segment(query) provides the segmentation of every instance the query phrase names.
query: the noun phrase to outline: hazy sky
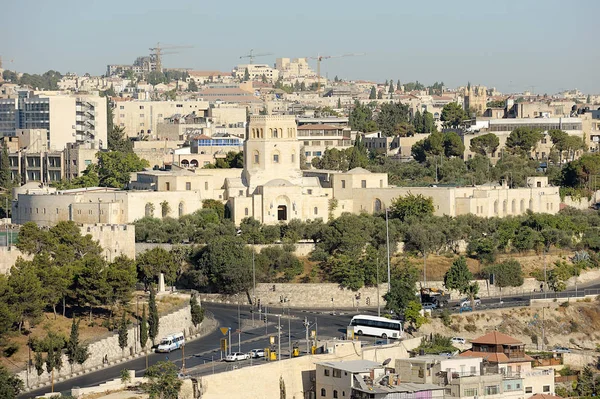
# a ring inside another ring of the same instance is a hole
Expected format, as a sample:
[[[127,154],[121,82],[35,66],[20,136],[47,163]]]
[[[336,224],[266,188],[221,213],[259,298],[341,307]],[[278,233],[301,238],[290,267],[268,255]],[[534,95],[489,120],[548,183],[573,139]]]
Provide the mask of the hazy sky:
[[[374,1],[338,0],[273,1],[269,0],[240,1],[92,0],[6,0],[2,6],[0,53],[7,69],[36,73],[52,69],[62,72],[103,74],[108,63],[132,63],[136,56],[146,55],[155,43],[194,46],[164,58],[163,66],[229,71],[250,49],[274,54],[254,61],[273,64],[276,57],[301,57],[321,54],[366,53],[365,56],[323,60],[321,73],[351,79],[418,81],[427,84],[442,80],[450,88],[469,82],[509,92],[534,89],[536,93],[552,93],[562,89],[577,88],[585,92],[600,93],[600,51],[598,44],[600,29],[600,0],[516,0],[500,2],[487,0]]]

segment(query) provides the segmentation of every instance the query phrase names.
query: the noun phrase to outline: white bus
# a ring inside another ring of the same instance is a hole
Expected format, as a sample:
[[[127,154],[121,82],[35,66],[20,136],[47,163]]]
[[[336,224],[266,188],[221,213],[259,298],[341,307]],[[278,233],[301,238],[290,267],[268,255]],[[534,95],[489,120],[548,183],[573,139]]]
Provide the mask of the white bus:
[[[366,315],[357,315],[352,318],[350,325],[353,329],[355,335],[369,335],[384,338],[382,339],[391,338],[398,339],[402,337],[403,331],[401,322],[398,320],[389,319],[381,317]]]
[[[185,338],[183,333],[176,333],[163,338],[160,342],[157,347],[156,352],[165,352],[167,353],[177,349],[179,349],[183,346],[185,342]]]

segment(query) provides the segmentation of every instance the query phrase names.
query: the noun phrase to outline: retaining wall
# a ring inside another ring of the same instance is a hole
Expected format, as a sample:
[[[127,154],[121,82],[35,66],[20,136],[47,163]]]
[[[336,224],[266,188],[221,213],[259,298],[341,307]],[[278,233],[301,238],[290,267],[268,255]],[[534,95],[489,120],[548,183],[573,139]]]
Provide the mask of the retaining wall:
[[[73,365],[72,371],[66,355],[62,355],[63,366],[60,371],[55,370],[55,382],[100,369],[104,367],[135,358],[143,355],[150,350],[151,342],[147,343],[146,348],[141,348],[137,337],[136,326],[131,326],[128,330],[128,346],[123,350],[119,347],[118,336],[116,332],[104,338],[88,344],[89,358],[81,365]],[[186,337],[192,337],[202,329],[202,324],[196,327],[192,325],[190,307],[187,303],[185,306],[160,317],[159,331],[156,341],[172,333],[185,331]],[[38,376],[36,370],[32,367],[29,373],[25,370],[16,374],[25,384],[27,389],[34,389],[49,384],[51,380],[51,374],[45,371],[42,375]],[[108,359],[108,365],[104,361],[105,355]]]

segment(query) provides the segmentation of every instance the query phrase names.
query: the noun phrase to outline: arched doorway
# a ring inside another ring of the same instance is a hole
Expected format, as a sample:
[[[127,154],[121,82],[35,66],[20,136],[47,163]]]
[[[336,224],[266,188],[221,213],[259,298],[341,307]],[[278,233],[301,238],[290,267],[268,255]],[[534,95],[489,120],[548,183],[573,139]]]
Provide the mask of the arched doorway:
[[[380,199],[378,198],[376,198],[374,202],[374,207],[373,211],[376,213],[381,212],[383,207],[382,208],[382,203]]]
[[[287,206],[285,205],[279,205],[277,208],[277,220],[280,221],[286,221],[287,219]]]

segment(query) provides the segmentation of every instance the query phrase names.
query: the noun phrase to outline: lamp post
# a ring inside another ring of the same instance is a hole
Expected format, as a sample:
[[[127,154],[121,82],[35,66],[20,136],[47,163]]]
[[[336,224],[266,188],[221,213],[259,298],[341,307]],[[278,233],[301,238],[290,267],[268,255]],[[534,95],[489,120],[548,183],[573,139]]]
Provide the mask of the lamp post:
[[[386,239],[387,261],[387,278],[388,288],[387,292],[390,293],[391,291],[391,283],[390,262],[390,255],[389,234],[389,222],[388,213],[388,209],[387,206],[385,211],[386,223]]]

